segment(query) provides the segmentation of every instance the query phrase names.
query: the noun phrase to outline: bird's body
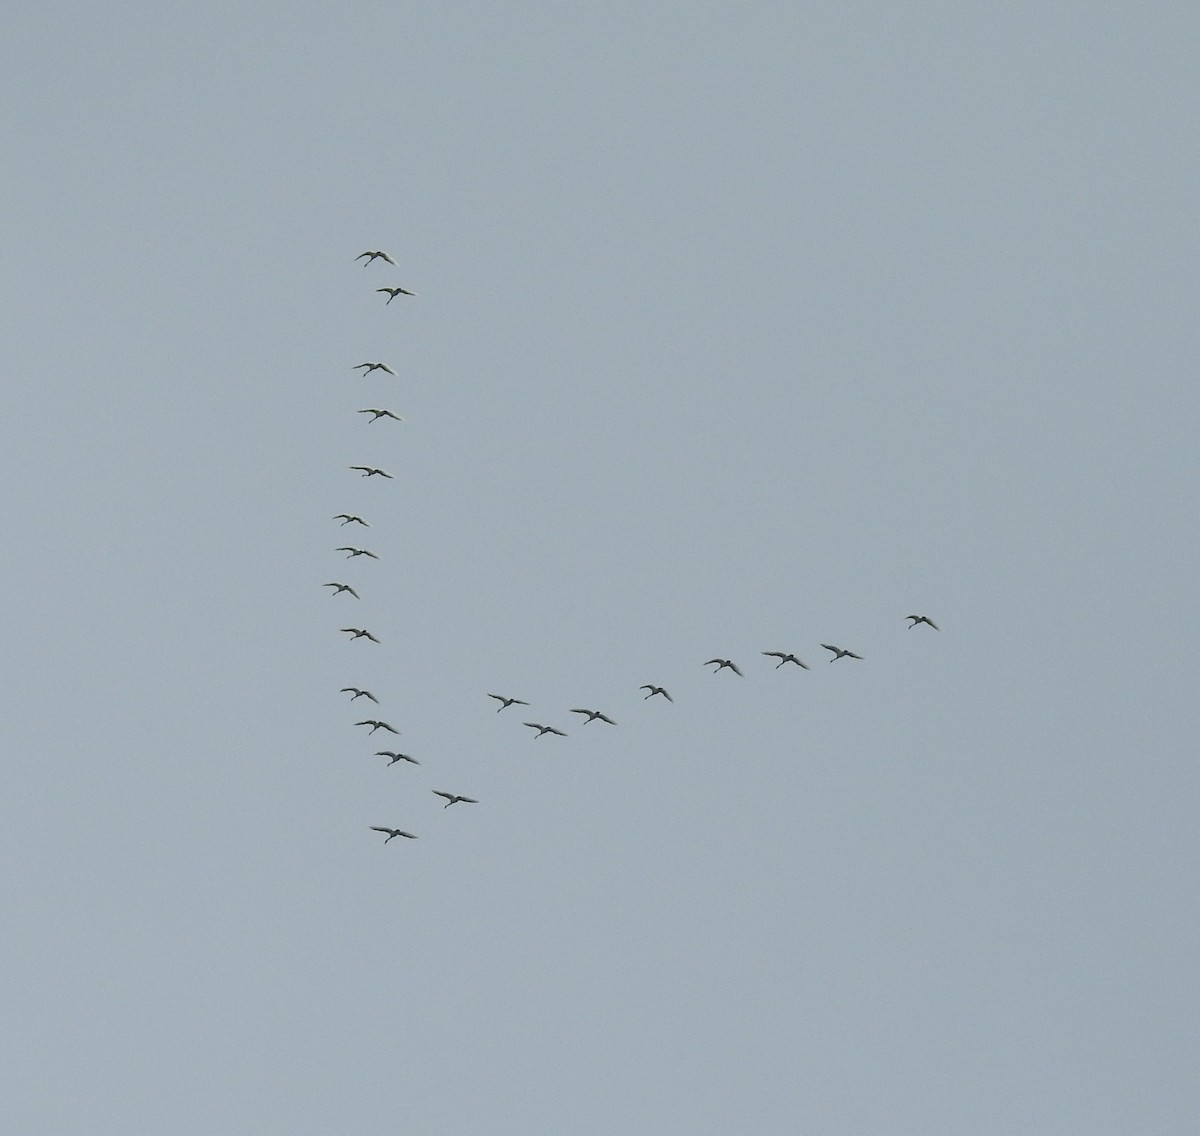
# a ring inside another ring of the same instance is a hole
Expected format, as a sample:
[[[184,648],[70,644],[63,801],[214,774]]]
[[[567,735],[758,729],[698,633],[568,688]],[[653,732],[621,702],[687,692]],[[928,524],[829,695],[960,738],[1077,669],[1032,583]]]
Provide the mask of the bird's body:
[[[356,598],[360,598],[357,592],[350,586],[342,583],[330,582],[322,585],[333,588],[336,590],[331,594],[335,596],[343,592],[347,592]]]
[[[568,736],[564,732],[553,727],[531,722],[524,722],[526,726],[533,728],[538,731],[535,737],[540,737],[548,733],[564,737]]]
[[[370,423],[374,423],[382,418],[390,418],[400,422],[406,421],[403,417],[395,414],[389,410],[385,409],[371,408],[358,410],[360,414],[364,413],[373,415]]]
[[[370,551],[352,546],[340,546],[334,550],[341,551],[348,551],[347,559],[359,556],[364,556],[374,559],[379,559],[378,555]]]
[[[403,761],[414,764],[421,764],[416,759],[406,754],[389,751],[376,751],[376,756],[385,756],[390,758],[389,766],[398,762]]]
[[[589,723],[597,719],[609,724],[616,725],[615,721],[606,715],[598,711],[581,708],[573,708],[570,712],[587,716],[586,721]]]
[[[367,258],[365,262],[364,267],[372,263],[374,259],[378,258],[383,259],[385,263],[395,266],[395,262],[386,252],[379,250],[366,250],[354,259],[357,260]]]
[[[776,667],[778,669],[788,662],[793,663],[805,669],[812,669],[793,654],[777,651],[766,651],[761,653],[766,656],[775,657],[780,660]]]
[[[388,834],[385,843],[389,842],[393,837],[402,837],[412,839],[418,838],[414,834],[401,830],[384,827],[374,826],[369,826],[370,830]]]
[[[487,696],[498,701],[502,704],[497,710],[497,713],[513,705],[517,705],[528,706],[528,702],[515,698],[511,698],[494,694],[488,694]]]
[[[832,662],[844,657],[848,657],[861,660],[862,657],[848,650],[829,644],[820,644],[823,648],[834,652],[834,656],[828,661]]]
[[[389,304],[399,295],[416,296],[417,294],[402,287],[385,287],[376,289],[377,292],[385,292],[389,294],[389,298],[385,305]]]
[[[728,659],[715,658],[706,662],[704,665],[717,664],[716,670],[712,673],[717,673],[722,669],[730,669],[736,674],[744,677],[738,666]]]
[[[351,703],[359,697],[366,697],[374,703],[378,704],[378,700],[370,691],[360,688],[351,687],[347,688],[341,688],[340,692],[348,692],[352,693]]]
[[[927,624],[935,630],[940,630],[934,622],[929,617],[922,615],[909,615],[904,618],[912,621],[909,625],[909,630],[921,623]]]
[[[643,700],[647,700],[656,695],[661,695],[669,701],[673,702],[672,696],[662,687],[649,684],[644,684],[639,689],[650,691]]]
[[[342,521],[342,528],[347,524],[355,523],[364,527],[370,527],[369,523],[359,516],[344,513],[335,516],[331,519],[338,519]]]
[[[340,629],[344,632],[351,634],[353,640],[360,638],[365,638],[378,644],[380,641],[368,631],[364,629],[352,628],[348,628]]]
[[[368,361],[355,366],[351,369],[364,369],[364,377],[376,370],[381,370],[394,377],[396,373],[388,366],[382,362],[374,361]]]
[[[347,467],[352,470],[361,471],[363,477],[380,476],[388,479],[392,479],[392,475],[381,469],[376,467],[356,466]]]
[[[448,808],[452,804],[460,802],[467,803],[478,803],[477,800],[463,796],[436,790],[432,790],[434,794],[446,799],[447,803],[443,808]]]
[[[397,730],[389,724],[380,720],[363,720],[355,723],[357,725],[367,725],[371,727],[369,736],[380,729],[399,735],[401,732]]]

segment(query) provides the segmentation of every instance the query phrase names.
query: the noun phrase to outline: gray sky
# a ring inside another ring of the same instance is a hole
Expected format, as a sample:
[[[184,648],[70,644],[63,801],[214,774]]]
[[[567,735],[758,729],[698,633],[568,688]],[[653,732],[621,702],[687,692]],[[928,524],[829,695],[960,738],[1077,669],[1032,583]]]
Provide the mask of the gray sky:
[[[450,4],[30,5],[9,17],[3,50],[6,406],[0,437],[6,529],[4,873],[2,1127],[23,1136],[330,1132],[998,1136],[1197,1131],[1196,696],[1197,31],[1193,5],[989,4]],[[403,732],[385,742],[353,723],[378,715]],[[421,294],[386,305],[373,289],[397,282]],[[759,652],[779,649],[812,665],[778,670]],[[408,420],[370,424],[355,410],[379,405]],[[372,522],[355,534],[328,518],[346,509]],[[370,687],[381,705],[348,704],[345,685]],[[375,751],[395,747],[421,760],[388,768]],[[395,480],[359,479],[349,464],[382,465]],[[746,674],[706,673],[712,656],[732,657]],[[604,709],[620,724],[582,723],[576,706]],[[344,561],[341,543],[374,549],[380,561]],[[642,701],[641,683],[663,683],[676,701]],[[329,580],[351,581],[363,599],[327,595]],[[929,613],[942,629],[905,629],[908,613]],[[829,665],[823,641],[865,656]],[[342,626],[368,627],[381,643],[349,642]],[[444,810],[433,788],[479,798]],[[531,702],[497,714],[488,691]],[[385,846],[370,824],[415,831]],[[535,741],[525,719],[568,731]],[[351,370],[378,358],[397,378]],[[398,266],[354,262],[380,247]]]

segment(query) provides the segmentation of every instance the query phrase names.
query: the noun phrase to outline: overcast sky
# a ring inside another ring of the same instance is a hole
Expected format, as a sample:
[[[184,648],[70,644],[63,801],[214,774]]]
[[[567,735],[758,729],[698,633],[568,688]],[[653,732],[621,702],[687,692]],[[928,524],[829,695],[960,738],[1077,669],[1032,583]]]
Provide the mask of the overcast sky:
[[[1181,3],[353,3],[27,4],[9,14],[0,62],[6,399],[0,430],[5,582],[0,850],[5,868],[0,1127],[19,1136],[394,1133],[508,1136],[962,1136],[1193,1136],[1200,1124],[1197,838],[1197,217],[1200,12]],[[433,789],[477,798],[445,809]],[[490,692],[528,701],[498,713]],[[526,720],[566,731],[536,739]]]

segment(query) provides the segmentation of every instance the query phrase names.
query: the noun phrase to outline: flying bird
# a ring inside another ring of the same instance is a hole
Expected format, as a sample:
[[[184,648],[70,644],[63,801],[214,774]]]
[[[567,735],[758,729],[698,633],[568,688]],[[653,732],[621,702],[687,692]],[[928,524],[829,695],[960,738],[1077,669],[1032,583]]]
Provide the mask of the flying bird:
[[[399,736],[400,732],[387,723],[379,720],[364,720],[355,723],[355,725],[368,725],[372,727],[370,731],[369,736],[379,729],[383,729]]]
[[[708,661],[703,665],[718,664],[714,674],[725,668],[731,669],[737,675],[742,676],[742,672],[731,660],[718,658],[715,658]]]
[[[793,663],[805,669],[812,669],[793,654],[777,651],[766,651],[761,653],[766,656],[775,657],[780,660],[776,667],[778,669],[788,662]]]
[[[368,408],[357,411],[359,413],[372,414],[371,424],[383,418],[390,418],[400,422],[406,421],[403,417],[397,415],[387,409]]]
[[[330,582],[322,585],[333,588],[336,590],[331,594],[335,596],[343,592],[347,592],[356,598],[360,598],[357,592],[351,586],[335,582]]]
[[[515,698],[510,698],[494,694],[488,694],[487,696],[502,703],[502,705],[497,709],[497,713],[510,706],[515,705],[528,706],[528,702]]]
[[[829,644],[820,644],[823,648],[834,652],[834,656],[828,661],[832,662],[844,657],[848,657],[861,660],[862,657],[848,650]]]
[[[615,721],[606,715],[598,711],[580,708],[573,708],[570,712],[578,714],[586,715],[588,723],[598,719],[609,724],[616,725]]]
[[[526,726],[533,728],[538,731],[536,737],[540,737],[547,733],[554,734],[558,736],[567,736],[564,732],[553,727],[531,722],[524,722]]]
[[[384,363],[375,361],[368,361],[355,366],[351,369],[364,369],[364,377],[376,370],[381,370],[394,377],[396,373]]]
[[[359,516],[344,513],[336,515],[332,519],[342,520],[342,527],[347,524],[352,523],[356,523],[364,527],[370,527],[369,523]]]
[[[357,638],[364,637],[373,642],[377,643],[381,642],[368,631],[364,629],[351,628],[340,629],[352,635],[352,639],[356,640]]]
[[[469,798],[464,796],[448,793],[443,791],[433,790],[435,794],[446,799],[448,803],[442,807],[446,808],[455,803],[461,802],[466,803],[479,803],[476,799]]]
[[[421,764],[416,759],[406,754],[389,751],[376,751],[376,756],[386,756],[390,758],[389,765],[402,761],[408,762],[414,764]]]
[[[379,559],[379,556],[368,550],[358,548],[351,546],[340,546],[334,550],[341,551],[347,551],[349,555],[347,559],[359,556],[365,556],[375,559]]]
[[[366,697],[374,703],[378,704],[378,699],[369,691],[364,689],[352,687],[341,688],[339,692],[348,692],[352,693],[351,703],[359,697]]]
[[[352,466],[348,469],[362,471],[362,477],[381,476],[385,478],[392,479],[392,475],[379,468],[362,466]]]
[[[374,259],[379,258],[383,259],[389,265],[395,266],[395,262],[386,252],[378,250],[366,250],[354,259],[357,260],[367,258],[364,267],[372,263]]]
[[[647,700],[655,695],[661,695],[669,701],[673,703],[673,698],[663,687],[647,684],[638,688],[650,691],[643,700]]]
[[[370,830],[388,834],[385,840],[385,844],[393,838],[398,836],[413,839],[417,838],[414,834],[401,830],[375,826],[369,826]]]
[[[909,615],[904,618],[912,621],[909,625],[909,629],[911,629],[919,624],[924,623],[936,630],[940,630],[934,622],[929,617],[922,615]]]
[[[384,305],[386,306],[392,302],[398,295],[416,296],[416,293],[401,287],[386,287],[376,289],[377,292],[385,292],[389,294],[389,298]]]

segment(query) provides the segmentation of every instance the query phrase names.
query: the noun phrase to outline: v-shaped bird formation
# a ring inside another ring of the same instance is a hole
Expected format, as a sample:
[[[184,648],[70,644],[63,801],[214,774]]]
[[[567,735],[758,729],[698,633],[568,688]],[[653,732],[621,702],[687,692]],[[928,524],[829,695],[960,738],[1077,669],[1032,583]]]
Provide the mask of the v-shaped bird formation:
[[[763,650],[758,653],[772,661],[775,671],[790,665],[808,672],[812,667],[793,651]],[[579,726],[586,727],[598,722],[617,727],[617,719],[601,709],[574,707],[561,712],[580,716]],[[569,733],[553,724],[523,720],[511,715],[506,717],[533,731],[534,741],[547,736],[566,739]],[[735,660],[718,655],[695,666],[711,667],[714,677],[725,671],[742,679],[747,676]],[[647,682],[635,688],[644,693],[639,701],[676,701],[665,686]],[[514,706],[529,707],[531,702],[511,695],[481,692],[481,696],[495,701],[497,715]],[[351,367],[365,378],[377,372],[395,378],[397,373],[384,362],[366,361]],[[371,416],[365,425],[371,425],[387,418],[401,423],[405,419],[386,408],[370,407],[356,410],[357,414]],[[863,661],[865,657],[846,647],[823,642],[819,646],[831,653],[830,664],[844,659]],[[354,258],[368,268],[377,261],[395,268],[396,261],[382,250],[366,250]],[[394,480],[393,475],[374,465],[360,464],[347,467],[365,479]],[[422,763],[415,756],[383,749],[372,756],[388,757],[387,768],[402,763],[418,766]],[[349,703],[362,698],[376,705],[381,701],[373,692],[359,685],[346,685],[339,692],[350,695]],[[345,553],[347,561],[379,560],[377,553],[355,546],[340,546],[336,551]],[[369,727],[368,737],[380,730],[396,735],[402,732],[381,718],[360,720],[354,725]],[[475,798],[439,789],[429,790],[444,801],[443,810],[457,803],[479,803]],[[386,835],[385,844],[397,837],[416,839],[416,834],[391,826],[367,825],[368,830]],[[364,627],[341,627],[351,643],[363,639],[376,644],[381,640]],[[353,524],[367,529],[371,524],[356,512],[346,511],[331,518],[343,527]],[[348,583],[334,581],[323,584],[334,598],[345,593],[359,601],[360,593]],[[386,306],[399,297],[416,297],[415,291],[396,285],[374,289],[387,295]],[[908,630],[924,625],[935,632],[941,629],[928,615],[906,615]],[[544,752],[557,752],[562,744],[569,753],[572,742],[552,744]],[[387,433],[387,429],[369,432],[375,438]],[[597,734],[607,735],[609,731],[601,730]],[[635,689],[631,681],[630,697]],[[723,676],[716,681],[728,681]]]

